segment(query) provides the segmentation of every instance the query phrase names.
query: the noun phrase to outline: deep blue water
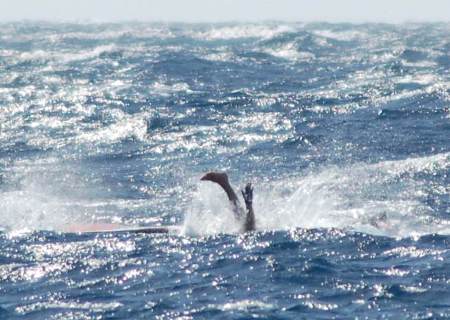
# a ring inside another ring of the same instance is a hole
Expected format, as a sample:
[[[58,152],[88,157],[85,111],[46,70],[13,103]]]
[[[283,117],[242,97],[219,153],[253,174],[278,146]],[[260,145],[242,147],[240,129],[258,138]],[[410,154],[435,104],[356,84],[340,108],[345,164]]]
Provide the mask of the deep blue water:
[[[5,23],[0,25],[0,319],[244,319],[249,318],[292,319],[427,319],[450,318],[450,39],[450,24],[295,24],[273,23],[245,24],[91,24]],[[240,235],[223,191],[212,183],[198,181],[202,174],[211,170],[226,171],[236,189],[249,181],[254,183],[257,231]],[[70,226],[93,223],[119,223],[123,225],[180,225],[180,232],[164,235],[119,233],[89,234],[63,232]]]

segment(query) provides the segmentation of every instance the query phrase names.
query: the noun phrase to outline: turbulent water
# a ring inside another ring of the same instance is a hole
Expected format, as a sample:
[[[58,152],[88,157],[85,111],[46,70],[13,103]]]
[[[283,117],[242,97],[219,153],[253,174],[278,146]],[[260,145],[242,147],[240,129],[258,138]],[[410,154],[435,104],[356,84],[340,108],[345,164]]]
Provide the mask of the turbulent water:
[[[82,319],[267,318],[276,319],[450,318],[450,35],[450,24],[293,24],[275,23],[241,24],[57,24],[28,22],[0,24],[0,319]],[[226,171],[236,189],[250,181],[254,184],[257,231],[241,234],[222,190],[210,182],[200,182],[202,174],[211,170]],[[181,232],[165,235],[120,233],[88,234],[64,232],[69,226],[94,223],[116,223],[127,226],[179,225]]]

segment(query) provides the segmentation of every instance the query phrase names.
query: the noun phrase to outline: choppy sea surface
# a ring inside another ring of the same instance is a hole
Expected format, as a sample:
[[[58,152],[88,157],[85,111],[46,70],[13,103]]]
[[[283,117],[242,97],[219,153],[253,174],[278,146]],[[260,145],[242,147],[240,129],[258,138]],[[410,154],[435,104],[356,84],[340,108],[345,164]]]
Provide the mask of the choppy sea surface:
[[[0,319],[244,319],[248,318],[277,319],[445,319],[450,317],[450,24],[327,24],[323,23],[191,24],[77,24],[21,22],[0,24]],[[256,232],[240,234],[223,191],[216,185],[198,179],[209,170],[227,171],[236,190],[251,180],[255,189]],[[69,225],[115,223],[127,226],[180,225],[180,232],[156,235],[123,233],[88,234],[64,232]]]

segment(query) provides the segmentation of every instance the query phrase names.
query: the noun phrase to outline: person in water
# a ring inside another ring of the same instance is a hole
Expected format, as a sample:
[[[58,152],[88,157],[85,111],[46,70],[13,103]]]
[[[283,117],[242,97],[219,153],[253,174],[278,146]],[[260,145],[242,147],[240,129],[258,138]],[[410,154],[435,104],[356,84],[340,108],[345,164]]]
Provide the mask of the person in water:
[[[251,183],[247,183],[246,187],[241,191],[245,204],[245,210],[241,205],[237,196],[230,184],[226,173],[213,172],[209,172],[202,177],[201,180],[206,181],[211,181],[219,184],[226,193],[231,203],[235,218],[243,226],[242,230],[243,232],[255,230],[255,217],[252,205],[253,199],[253,189]],[[67,226],[62,230],[65,232],[86,233],[93,232],[121,232],[144,233],[168,233],[171,231],[171,227],[166,226],[152,227],[128,227],[124,225],[104,223],[94,223],[92,224],[75,224]]]
[[[219,184],[226,193],[228,198],[231,203],[233,212],[236,220],[240,223],[242,223],[244,232],[251,231],[255,230],[255,217],[253,208],[252,204],[253,200],[253,188],[251,183],[247,183],[245,187],[241,192],[244,200],[246,209],[244,210],[240,204],[239,200],[236,194],[230,184],[226,173],[216,172],[209,172],[200,179],[203,181],[210,181]]]

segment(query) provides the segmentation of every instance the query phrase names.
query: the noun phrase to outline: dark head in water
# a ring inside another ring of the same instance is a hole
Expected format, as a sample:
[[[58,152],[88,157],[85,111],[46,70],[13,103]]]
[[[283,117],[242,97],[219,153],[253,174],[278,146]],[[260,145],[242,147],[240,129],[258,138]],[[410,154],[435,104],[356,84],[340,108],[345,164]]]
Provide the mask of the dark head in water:
[[[243,231],[250,231],[255,230],[255,220],[254,211],[252,206],[253,198],[253,189],[250,183],[247,184],[244,190],[241,191],[245,202],[246,210],[241,207],[239,200],[236,194],[230,184],[228,177],[226,173],[216,172],[209,172],[200,179],[203,181],[211,181],[219,184],[226,193],[230,202],[231,202],[233,210],[235,217],[243,226]]]

